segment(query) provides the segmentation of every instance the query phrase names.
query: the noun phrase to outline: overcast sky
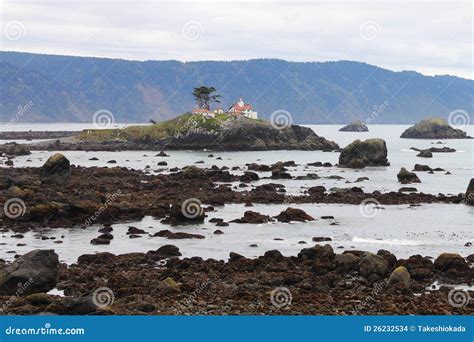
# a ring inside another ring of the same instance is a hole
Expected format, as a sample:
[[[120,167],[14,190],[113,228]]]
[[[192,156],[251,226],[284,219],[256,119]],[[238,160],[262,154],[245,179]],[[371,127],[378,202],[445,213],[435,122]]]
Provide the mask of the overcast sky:
[[[429,75],[448,74],[473,79],[473,14],[471,1],[316,1],[213,1],[89,0],[73,1],[43,0],[1,0],[2,50],[58,54],[108,57],[143,60],[153,59],[202,60],[225,60],[259,58],[279,58],[294,61],[317,61],[350,60],[361,61],[394,70],[415,70]]]

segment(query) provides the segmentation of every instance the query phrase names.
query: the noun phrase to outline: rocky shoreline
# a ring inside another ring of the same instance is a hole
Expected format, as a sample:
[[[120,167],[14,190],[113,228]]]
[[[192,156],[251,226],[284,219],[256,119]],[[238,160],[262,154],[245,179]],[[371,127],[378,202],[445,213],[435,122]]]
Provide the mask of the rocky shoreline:
[[[472,285],[474,254],[464,258],[456,254],[443,253],[435,259],[414,255],[406,259],[397,259],[390,251],[380,250],[376,254],[355,250],[349,250],[337,255],[329,245],[318,245],[302,249],[297,256],[285,257],[277,250],[271,250],[253,260],[231,252],[228,261],[209,259],[204,261],[201,257],[181,258],[179,249],[172,245],[164,245],[158,249],[143,253],[131,253],[119,255],[108,253],[86,254],[79,257],[76,263],[69,265],[59,263],[53,250],[37,250],[26,254],[11,264],[0,263],[0,298],[2,314],[15,315],[33,314],[102,315],[127,314],[154,315],[205,315],[250,314],[289,315],[315,314],[336,315],[414,314],[429,315],[453,314],[472,315],[474,311],[474,302],[459,302],[460,295],[473,297],[474,291],[456,290],[449,286],[434,287],[432,283]],[[63,291],[64,296],[45,293],[52,289]],[[22,290],[18,292],[18,283],[22,283]]]

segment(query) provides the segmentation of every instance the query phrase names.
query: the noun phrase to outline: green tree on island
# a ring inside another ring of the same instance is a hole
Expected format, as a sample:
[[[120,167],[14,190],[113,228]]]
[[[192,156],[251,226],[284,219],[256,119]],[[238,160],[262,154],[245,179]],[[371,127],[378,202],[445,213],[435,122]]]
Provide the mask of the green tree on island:
[[[210,105],[212,102],[219,103],[220,103],[219,97],[220,99],[221,95],[213,94],[217,90],[213,87],[200,86],[202,87],[195,87],[193,91],[193,95],[199,107],[199,108],[208,110],[210,109]]]

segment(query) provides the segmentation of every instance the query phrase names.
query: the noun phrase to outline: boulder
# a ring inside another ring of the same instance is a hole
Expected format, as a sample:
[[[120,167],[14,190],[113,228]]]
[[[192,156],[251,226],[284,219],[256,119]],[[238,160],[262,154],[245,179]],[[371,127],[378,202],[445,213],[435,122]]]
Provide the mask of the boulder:
[[[358,168],[363,168],[367,166],[388,166],[389,164],[387,157],[387,149],[385,141],[382,139],[368,139],[364,141],[357,140],[345,147],[342,151],[339,157],[339,167]]]
[[[271,171],[271,170],[270,166],[266,165],[263,165],[255,163],[249,163],[251,164],[246,164],[247,168],[252,171],[267,172]]]
[[[312,260],[319,259],[323,259],[334,260],[335,258],[335,254],[333,248],[328,244],[327,244],[323,246],[319,245],[315,245],[314,247],[302,249],[298,254],[298,258],[302,260],[308,259]]]
[[[146,234],[146,231],[133,226],[129,226],[128,229],[127,233],[126,233],[127,235],[134,234]]]
[[[169,213],[167,217],[161,221],[161,223],[168,224],[172,226],[180,225],[195,224],[204,223],[205,214],[200,202],[195,199],[189,199],[181,203],[173,203],[170,208]]]
[[[283,171],[286,169],[282,168],[274,168],[276,169],[272,169],[272,173],[271,178],[274,179],[292,179],[292,177],[290,173]]]
[[[70,166],[70,162],[63,154],[57,153],[48,158],[48,159],[43,165],[41,170],[42,180],[45,182],[53,182],[58,183],[63,182],[69,178],[71,173]]]
[[[474,178],[471,178],[471,179],[465,194],[465,202],[470,205],[474,205]]]
[[[412,278],[418,281],[422,281],[424,280],[433,278],[433,263],[428,257],[424,257],[420,255],[414,255],[405,260],[400,260],[397,262],[397,266],[404,266],[408,271],[411,277]]]
[[[389,287],[393,285],[398,284],[400,283],[404,285],[408,288],[410,287],[410,275],[407,269],[403,266],[399,266],[392,272],[389,278],[387,285]]]
[[[346,132],[365,132],[369,131],[367,126],[361,121],[360,120],[356,120],[345,126],[339,129],[339,131]]]
[[[168,230],[162,230],[152,235],[155,237],[164,237],[168,239],[202,239],[206,238],[203,235],[186,233],[187,232],[172,232]]]
[[[309,215],[304,211],[300,209],[288,207],[287,209],[283,211],[278,215],[274,217],[276,219],[280,222],[285,222],[287,223],[293,221],[304,222],[309,221],[313,221],[314,219],[313,217]]]
[[[453,268],[455,269],[459,269],[463,270],[469,268],[469,267],[466,261],[463,257],[458,254],[454,253],[442,253],[436,259],[434,263],[434,268],[438,270],[443,271]]]
[[[417,164],[415,164],[413,171],[432,171],[432,168],[427,165]]]
[[[423,139],[467,139],[471,138],[463,131],[459,129],[456,129],[450,126],[445,119],[441,118],[431,118],[422,120],[418,123],[404,131],[401,135],[400,138]]]
[[[417,157],[428,158],[432,158],[433,156],[432,152],[428,150],[421,150],[417,155]]]
[[[48,292],[56,286],[58,280],[59,262],[58,255],[52,250],[41,250],[37,249],[25,254],[17,259],[10,265],[0,270],[0,294],[9,295],[15,295],[22,296],[35,293]]]
[[[246,223],[257,224],[266,223],[272,221],[272,219],[270,216],[261,214],[257,212],[251,211],[246,211],[243,217],[239,219],[232,220],[231,222],[238,223]]]
[[[308,188],[308,193],[311,195],[321,195],[325,193],[326,189],[324,186],[315,186]]]
[[[413,187],[402,187],[397,191],[402,192],[416,192],[418,191],[417,188]]]
[[[346,253],[344,254],[337,254],[335,257],[335,262],[337,267],[342,271],[348,272],[351,271],[358,270],[359,259],[361,258],[351,253]]]
[[[310,270],[317,275],[321,275],[325,274],[330,271],[334,270],[336,266],[335,259],[335,254],[332,247],[328,244],[324,246],[318,245],[311,248],[307,248],[300,251],[298,258],[302,260],[308,260],[311,265]]]
[[[249,171],[244,171],[244,173],[241,177],[240,175],[240,181],[243,182],[248,182],[255,181],[259,180],[259,177],[257,173]]]
[[[109,245],[110,243],[110,239],[96,238],[95,238],[90,241],[90,243],[93,245]]]
[[[361,275],[367,278],[372,275],[376,275],[379,279],[383,277],[388,273],[389,269],[389,265],[387,261],[382,256],[376,255],[372,253],[366,252],[361,258],[359,262],[359,266]]]
[[[402,167],[397,175],[398,180],[401,184],[420,183],[422,183],[421,182],[417,175],[413,172],[408,171],[407,169]]]
[[[179,252],[179,248],[173,245],[163,245],[155,251],[150,251],[146,253],[147,258],[150,258],[154,260],[158,258],[158,259],[174,257],[180,256],[182,255],[180,251]]]

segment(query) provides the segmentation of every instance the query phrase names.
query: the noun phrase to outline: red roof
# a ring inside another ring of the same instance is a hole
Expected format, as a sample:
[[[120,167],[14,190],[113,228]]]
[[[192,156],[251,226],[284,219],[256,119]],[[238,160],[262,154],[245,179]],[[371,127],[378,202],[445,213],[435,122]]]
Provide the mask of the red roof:
[[[241,106],[237,104],[233,104],[231,107],[232,110],[232,108],[236,111],[252,110],[252,106],[250,104],[246,104],[242,106]]]

